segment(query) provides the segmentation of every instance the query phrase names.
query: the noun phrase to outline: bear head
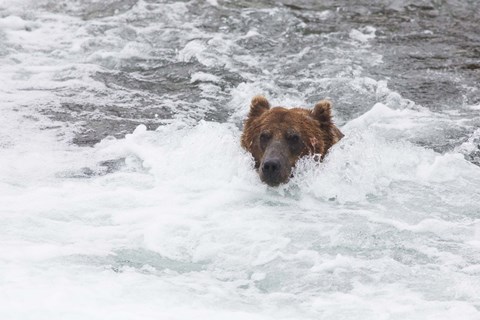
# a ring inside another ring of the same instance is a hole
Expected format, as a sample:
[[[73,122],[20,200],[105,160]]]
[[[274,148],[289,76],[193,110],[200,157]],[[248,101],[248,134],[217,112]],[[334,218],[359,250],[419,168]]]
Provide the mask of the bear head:
[[[318,102],[312,110],[297,108],[270,107],[268,100],[262,96],[255,96],[252,100],[248,116],[244,123],[244,128],[241,140],[242,147],[252,154],[261,180],[271,186],[276,186],[289,180],[297,160],[306,155],[318,155],[319,160],[323,158],[329,148],[343,136],[331,121],[331,102],[324,100]]]

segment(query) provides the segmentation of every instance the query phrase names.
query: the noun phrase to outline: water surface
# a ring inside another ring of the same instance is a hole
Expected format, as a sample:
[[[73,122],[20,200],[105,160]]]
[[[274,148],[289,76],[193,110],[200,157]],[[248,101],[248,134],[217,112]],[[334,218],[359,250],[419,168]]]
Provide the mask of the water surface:
[[[0,315],[2,319],[307,319],[478,319],[480,315],[480,100],[480,4],[474,1],[200,1],[109,0],[61,1],[0,0],[0,203]],[[305,158],[297,166],[294,179],[280,188],[270,188],[259,182],[251,157],[240,148],[239,139],[251,96],[262,93],[275,105],[311,107],[323,97],[333,100],[335,121],[346,135],[321,165]]]

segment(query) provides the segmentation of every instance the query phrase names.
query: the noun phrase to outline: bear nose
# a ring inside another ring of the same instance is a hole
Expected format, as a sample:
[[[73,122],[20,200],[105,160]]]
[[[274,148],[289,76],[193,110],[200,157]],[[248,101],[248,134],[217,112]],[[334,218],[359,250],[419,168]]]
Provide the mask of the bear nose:
[[[266,179],[268,182],[277,183],[279,182],[280,175],[281,169],[281,163],[279,159],[268,159],[263,163],[262,168],[263,174]]]
[[[264,162],[262,169],[265,174],[272,174],[279,171],[280,165],[280,161],[275,159],[276,160],[268,160]]]

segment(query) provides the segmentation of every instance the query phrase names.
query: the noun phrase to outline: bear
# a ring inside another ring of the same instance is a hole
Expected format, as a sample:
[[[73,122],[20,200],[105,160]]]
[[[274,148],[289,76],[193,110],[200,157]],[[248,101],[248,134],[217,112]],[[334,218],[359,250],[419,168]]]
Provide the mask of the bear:
[[[344,136],[332,121],[331,108],[331,102],[326,100],[319,101],[312,110],[300,108],[271,107],[269,102],[264,96],[256,96],[252,98],[249,113],[244,123],[243,132],[241,136],[241,146],[253,155],[255,166],[262,181],[270,186],[275,187],[288,181],[292,175],[292,171],[298,159],[310,154],[320,161],[324,158],[328,150]]]

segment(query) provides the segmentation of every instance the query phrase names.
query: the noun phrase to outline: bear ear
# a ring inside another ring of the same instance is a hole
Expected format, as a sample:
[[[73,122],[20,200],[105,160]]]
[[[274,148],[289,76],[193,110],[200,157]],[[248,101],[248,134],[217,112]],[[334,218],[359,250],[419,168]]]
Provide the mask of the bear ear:
[[[251,101],[249,116],[251,118],[257,117],[263,113],[264,112],[270,109],[270,105],[268,101],[265,97],[258,95],[254,97],[253,97]]]
[[[330,123],[331,121],[331,102],[327,100],[321,100],[316,104],[314,108],[311,112],[311,116],[315,119],[319,121],[321,123]]]

